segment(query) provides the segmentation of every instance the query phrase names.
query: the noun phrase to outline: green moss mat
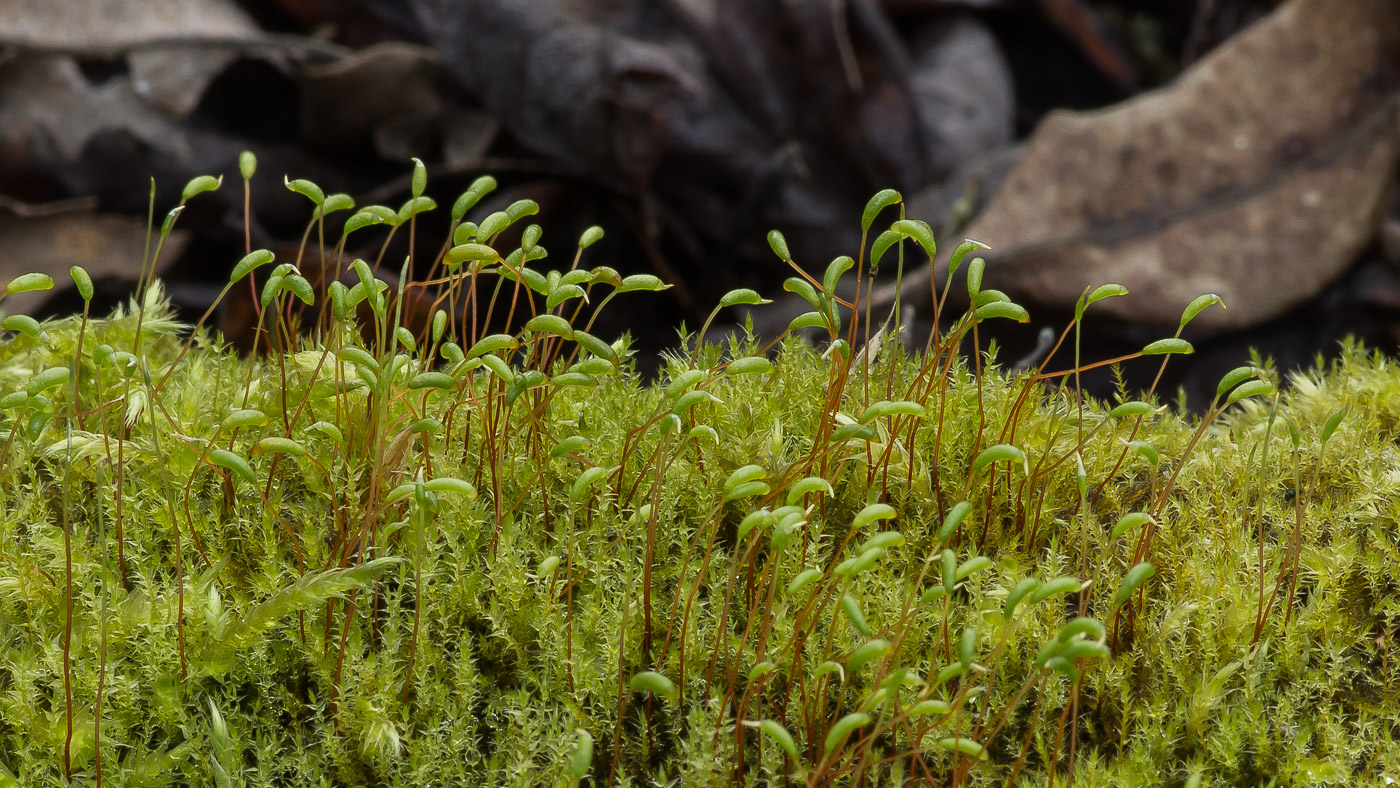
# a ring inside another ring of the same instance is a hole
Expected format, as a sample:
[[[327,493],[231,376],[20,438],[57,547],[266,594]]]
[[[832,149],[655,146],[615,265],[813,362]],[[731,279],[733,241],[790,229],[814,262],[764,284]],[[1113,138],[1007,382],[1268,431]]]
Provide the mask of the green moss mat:
[[[44,340],[19,335],[0,344],[0,393],[6,437],[0,495],[0,785],[64,785],[65,747],[73,784],[95,784],[98,689],[104,785],[505,785],[896,784],[1045,785],[1052,762],[1078,785],[1234,785],[1389,784],[1400,777],[1400,651],[1395,644],[1400,605],[1400,375],[1394,365],[1353,348],[1330,371],[1297,379],[1283,395],[1245,398],[1203,431],[1160,408],[1138,423],[1134,406],[1119,414],[1035,383],[887,353],[867,375],[791,341],[772,360],[723,369],[718,347],[670,363],[660,384],[643,385],[623,359],[527,379],[506,365],[425,377],[420,361],[358,356],[315,349],[250,363],[201,340],[189,351],[152,296],[139,358],[109,352],[133,347],[135,315],[88,323],[76,377],[40,376],[79,353],[77,319],[46,324]],[[848,378],[838,416],[827,418],[827,395]],[[359,341],[343,327],[330,337],[337,348]],[[1346,412],[1324,444],[1324,422],[1344,407]]]

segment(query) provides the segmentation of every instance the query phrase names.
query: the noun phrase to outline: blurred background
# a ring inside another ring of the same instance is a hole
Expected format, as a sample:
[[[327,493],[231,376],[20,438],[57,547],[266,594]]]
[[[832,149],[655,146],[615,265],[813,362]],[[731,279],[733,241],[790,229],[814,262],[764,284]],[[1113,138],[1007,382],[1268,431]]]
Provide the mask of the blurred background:
[[[191,201],[159,262],[177,307],[202,313],[246,248],[238,153],[254,151],[251,243],[295,260],[312,205],[283,186],[284,175],[395,208],[409,197],[410,156],[423,158],[439,209],[422,217],[419,249],[437,250],[449,226],[448,206],[480,174],[494,175],[501,187],[466,217],[475,220],[522,197],[538,200],[550,267],[567,268],[580,232],[598,224],[608,233],[583,263],[658,275],[677,286],[664,294],[640,294],[603,318],[599,333],[631,332],[648,358],[676,343],[679,323],[695,328],[725,291],[750,286],[777,302],[752,314],[758,334],[774,337],[803,307],[780,288],[792,271],[767,248],[767,230],[782,230],[798,265],[818,273],[837,255],[858,255],[864,202],[883,187],[901,191],[907,216],[931,223],[944,256],[966,236],[988,244],[986,282],[1029,307],[1033,323],[998,335],[1003,364],[1029,354],[1043,328],[1062,329],[1085,286],[1119,281],[1133,294],[1096,304],[1086,327],[1085,358],[1113,356],[1175,332],[1181,309],[1199,293],[1219,293],[1229,309],[1208,308],[1185,332],[1199,350],[1162,384],[1202,408],[1223,371],[1248,361],[1251,346],[1289,370],[1333,354],[1349,334],[1386,353],[1400,347],[1400,2],[1382,0],[172,0],[0,0],[0,279],[39,270],[66,284],[69,265],[83,265],[100,281],[99,309],[111,308],[135,288],[144,249],[152,177],[157,223],[194,175],[225,175],[224,188]],[[926,266],[910,252],[903,293],[921,347],[931,309]],[[7,299],[5,308],[42,317],[81,309],[74,293],[61,291]],[[218,318],[228,336],[247,343],[249,310],[231,302]],[[355,234],[346,255],[376,259],[386,232]],[[877,307],[892,304],[894,267],[886,257],[876,289]],[[1157,363],[1125,366],[1130,385],[1150,384]],[[408,254],[406,233],[391,243],[386,262]],[[1091,383],[1104,395],[1114,386],[1107,371]],[[899,217],[891,208],[870,235]]]

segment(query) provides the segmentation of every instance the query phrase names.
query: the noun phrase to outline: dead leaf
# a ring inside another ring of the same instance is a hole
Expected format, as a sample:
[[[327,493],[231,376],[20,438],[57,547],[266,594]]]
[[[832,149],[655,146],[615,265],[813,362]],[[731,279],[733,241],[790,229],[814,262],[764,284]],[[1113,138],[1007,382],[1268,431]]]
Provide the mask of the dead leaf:
[[[990,151],[1001,150],[1011,142],[1015,107],[1010,70],[992,35],[981,23],[970,17],[955,17],[949,20],[936,22],[917,33],[911,46],[911,89],[922,124],[928,130],[925,157],[939,180],[966,162]]]
[[[128,59],[134,91],[170,118],[183,118],[194,110],[209,83],[237,58],[237,52],[213,50],[195,47],[175,47],[168,49],[130,53]]]
[[[1207,310],[1193,326],[1217,331],[1258,324],[1308,299],[1341,273],[1374,236],[1400,147],[1400,5],[1390,0],[1293,0],[1195,65],[1173,85],[1100,112],[1051,114],[1035,133],[1022,160],[966,234],[991,245],[986,282],[1018,297],[1069,308],[1087,285],[1118,281],[1133,292],[1095,307],[1125,320],[1171,326],[1193,296],[1212,291],[1224,297],[1229,310]],[[927,277],[907,285],[914,297],[927,292]]]
[[[494,116],[486,112],[467,109],[455,109],[448,112],[443,122],[442,158],[448,167],[457,170],[479,166],[500,131],[500,123]]]
[[[182,118],[194,109],[208,84],[238,55],[234,48],[210,47],[210,43],[257,42],[264,36],[256,25],[238,6],[225,0],[180,0],[173,2],[149,2],[145,0],[86,0],[80,3],[51,2],[47,0],[0,0],[0,18],[7,21],[0,33],[0,44],[48,53],[105,56],[127,55],[134,92],[171,118]]]
[[[162,210],[174,203],[184,182],[198,173],[227,173],[247,143],[197,125],[174,121],[137,95],[128,74],[116,75],[96,86],[85,78],[74,58],[62,55],[26,55],[0,66],[0,149],[40,162],[44,172],[64,186],[61,195],[100,195],[105,210],[145,213],[146,195],[139,185],[149,177],[157,178]]]
[[[71,284],[69,268],[74,265],[82,266],[93,278],[120,277],[134,280],[139,273],[145,247],[147,227],[144,220],[127,216],[96,214],[88,200],[75,200],[49,206],[31,206],[0,199],[0,281],[6,282],[19,275],[32,272],[47,273],[60,289]],[[31,313],[49,298],[50,292],[36,291],[5,297],[4,308],[7,313]],[[189,230],[175,229],[167,240],[161,258],[168,263],[179,256],[191,240]]]
[[[0,94],[5,100],[0,106],[0,133],[7,137],[23,139],[42,132],[56,146],[63,160],[71,162],[78,159],[89,140],[101,132],[111,129],[124,129],[153,147],[168,150],[185,160],[192,157],[188,134],[144,100],[127,77],[117,77],[95,86],[85,79],[73,58],[61,55],[24,56],[0,67]]]
[[[145,0],[85,0],[79,3],[44,0],[0,0],[0,17],[6,21],[0,32],[0,42],[23,49],[114,55],[164,40],[244,38],[258,33],[258,28],[238,6],[225,0],[168,0],[156,3]]]
[[[774,227],[787,234],[795,260],[814,269],[859,243],[859,228],[853,224],[869,194],[889,186],[913,191],[943,177],[962,159],[1004,142],[1011,134],[1009,73],[986,29],[974,20],[942,17],[923,35],[894,25],[876,0],[607,0],[481,0],[468,4],[444,0],[412,0],[425,39],[439,51],[449,71],[522,145],[557,168],[620,194],[636,206],[633,229],[655,271],[679,273],[700,305],[739,285],[766,287],[789,273],[763,240]]]
[[[449,78],[436,51],[426,47],[399,42],[372,45],[339,62],[305,67],[303,78],[301,124],[303,137],[333,152],[345,153],[367,148],[375,141],[388,148],[395,159],[405,158],[399,148],[412,147],[396,144],[407,132],[405,127],[442,117],[449,105],[443,89]]]

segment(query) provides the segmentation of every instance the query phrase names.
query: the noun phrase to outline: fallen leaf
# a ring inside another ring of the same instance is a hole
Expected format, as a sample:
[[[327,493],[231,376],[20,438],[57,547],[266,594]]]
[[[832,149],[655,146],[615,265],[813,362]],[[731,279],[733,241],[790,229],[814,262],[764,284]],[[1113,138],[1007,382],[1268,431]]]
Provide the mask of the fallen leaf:
[[[443,120],[444,130],[442,142],[442,156],[445,164],[451,169],[462,170],[480,165],[500,131],[500,122],[488,112],[466,109],[450,110]]]
[[[926,158],[935,177],[940,180],[966,162],[990,151],[1001,150],[1012,141],[1014,100],[1010,70],[991,33],[973,18],[964,16],[936,22],[915,34],[911,49],[910,81],[912,94],[927,137]]]
[[[0,198],[0,281],[6,282],[22,274],[33,272],[49,274],[58,290],[71,285],[69,267],[80,265],[95,279],[118,277],[134,280],[139,274],[147,236],[146,221],[133,217],[97,214],[89,200],[75,200],[49,206],[32,206]],[[51,292],[36,291],[6,296],[3,309],[8,313],[32,313],[50,297]],[[180,255],[191,239],[188,230],[175,229],[167,239],[161,260],[167,263]]]
[[[136,93],[170,118],[183,118],[195,109],[208,84],[237,58],[237,52],[205,49],[197,47],[174,47],[167,49],[131,53],[128,57],[133,88]]]
[[[1033,302],[1069,308],[1087,283],[1119,282],[1133,291],[1130,296],[1106,301],[1094,308],[1134,322],[1174,326],[1183,306],[1202,292],[1221,294],[1229,309],[1203,312],[1192,327],[1218,331],[1259,324],[1312,297],[1347,268],[1375,234],[1400,148],[1400,5],[1390,0],[1294,0],[1198,62],[1171,86],[1099,112],[1053,112],[1034,133],[1025,154],[986,209],[965,233],[990,245],[986,283]],[[913,298],[929,292],[926,274],[906,285]]]
[[[524,148],[547,159],[551,166],[622,195],[637,207],[633,229],[656,273],[677,272],[700,304],[710,303],[731,286],[765,286],[790,273],[763,241],[768,230],[778,228],[788,236],[795,261],[814,270],[859,242],[855,220],[869,195],[891,185],[911,192],[943,177],[965,158],[1003,144],[1012,134],[1010,73],[987,29],[972,17],[942,16],[924,28],[895,25],[875,0],[665,0],[661,2],[556,0],[480,0],[467,5],[446,0],[412,0],[426,40],[439,51],[448,70]],[[735,265],[716,266],[716,258],[736,259]]]
[[[112,57],[126,55],[135,93],[172,118],[182,118],[194,109],[207,84],[238,55],[230,44],[259,42],[264,36],[252,19],[236,5],[225,0],[184,0],[153,3],[146,0],[85,0],[79,3],[49,2],[42,0],[0,0],[0,19],[7,20],[0,32],[0,44],[47,53]]]
[[[151,142],[168,142],[182,137],[168,119],[150,107],[134,90],[127,78],[115,78],[96,86],[86,81],[73,58],[59,55],[22,57],[0,68],[0,94],[5,100],[0,107],[0,128],[5,136],[29,136],[40,128],[49,136],[65,161],[76,161],[89,139],[101,131],[111,128],[126,129],[138,138]]]
[[[235,172],[232,167],[240,150],[249,147],[247,143],[202,126],[173,119],[138,95],[129,74],[118,74],[96,85],[86,79],[73,56],[25,54],[0,66],[0,148],[34,162],[64,187],[61,195],[99,195],[105,210],[145,214],[147,195],[142,187],[148,177],[157,179],[159,210],[169,210],[185,181],[198,174]]]
[[[165,41],[242,38],[258,33],[258,28],[236,4],[222,0],[173,0],[157,3],[146,0],[85,0],[80,3],[52,2],[48,0],[0,0],[0,17],[6,20],[0,32],[0,42],[24,49],[115,55],[135,48]]]
[[[437,52],[427,47],[399,42],[387,42],[366,48],[343,60],[323,65],[309,65],[303,71],[301,112],[302,137],[332,152],[347,153],[367,149],[375,142],[388,157],[398,160],[422,151],[403,152],[414,147],[399,142],[414,126],[443,118],[449,105],[444,89],[449,79]]]

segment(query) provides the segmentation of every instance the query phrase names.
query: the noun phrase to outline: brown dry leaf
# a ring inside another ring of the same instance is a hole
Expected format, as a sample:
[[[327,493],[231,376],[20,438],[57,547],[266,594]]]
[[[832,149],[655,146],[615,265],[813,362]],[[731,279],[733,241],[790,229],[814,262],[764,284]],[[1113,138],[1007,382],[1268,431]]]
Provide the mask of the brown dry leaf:
[[[143,0],[86,0],[77,3],[46,0],[0,0],[0,18],[6,21],[0,33],[0,43],[42,52],[107,56],[126,54],[135,93],[172,118],[182,118],[194,109],[209,82],[238,55],[233,48],[209,47],[210,43],[258,42],[263,36],[256,24],[236,5],[226,0],[177,0],[162,2]]]
[[[329,64],[308,66],[303,73],[301,123],[303,136],[332,151],[344,153],[367,147],[373,141],[396,159],[407,158],[396,138],[412,131],[413,127],[431,123],[443,117],[449,105],[444,89],[449,79],[438,52],[426,47],[402,42],[387,42],[368,47],[343,60]]]
[[[166,195],[177,199],[179,184],[196,174],[223,171],[248,144],[198,125],[178,122],[156,108],[138,94],[129,75],[117,75],[95,86],[84,77],[75,58],[63,55],[26,55],[0,65],[0,151],[31,164],[32,170],[65,185],[63,192],[27,192],[7,178],[0,188],[41,201],[65,194],[101,194],[108,210],[121,210],[121,205],[145,207],[139,184],[148,176],[157,178]]]
[[[1002,151],[1011,143],[1013,134],[1014,97],[1010,69],[989,29],[971,17],[956,16],[946,20],[940,19],[916,33],[911,47],[910,86],[920,119],[927,132],[925,157],[939,180],[958,170],[967,162],[990,152]]]
[[[500,122],[488,112],[458,108],[449,111],[443,119],[442,155],[444,162],[449,168],[460,171],[472,167],[480,166],[490,147],[500,133]],[[383,150],[384,145],[378,144],[378,149]]]
[[[1010,73],[986,27],[973,18],[942,13],[918,30],[890,19],[875,0],[541,0],[523,3],[518,0],[411,0],[426,41],[438,49],[448,70],[526,150],[547,160],[550,168],[602,187],[626,201],[627,229],[657,273],[693,292],[696,304],[711,303],[731,287],[775,284],[791,273],[762,240],[775,227],[787,236],[795,260],[812,266],[860,243],[853,221],[867,196],[886,186],[911,191],[942,179],[964,159],[1003,144],[1012,134]]]
[[[0,135],[25,141],[38,133],[46,134],[65,161],[75,161],[91,137],[106,129],[122,129],[153,146],[180,142],[183,138],[171,121],[150,107],[136,92],[128,79],[117,78],[95,87],[84,78],[75,60],[66,55],[24,57],[0,67],[0,95],[6,99],[0,106]]]
[[[160,2],[145,0],[84,0],[80,2],[55,2],[51,0],[0,0],[0,16],[5,22],[0,41],[26,49],[57,50],[68,52],[116,54],[160,40],[191,39],[243,38],[258,32],[256,25],[236,4],[222,0],[167,0]]]
[[[49,274],[59,289],[70,284],[69,267],[81,265],[95,280],[105,277],[136,277],[145,248],[147,228],[145,219],[94,213],[90,201],[78,200],[52,206],[31,206],[0,199],[0,281],[7,282],[16,276],[32,272]],[[6,297],[4,307],[7,313],[28,313],[40,306],[48,296],[48,292],[29,292]],[[166,241],[161,259],[168,261],[177,259],[191,239],[188,230],[175,229]]]
[[[194,46],[135,52],[128,55],[132,84],[136,93],[170,118],[184,118],[194,110],[208,85],[236,59],[237,53],[231,50],[208,49]]]
[[[1293,0],[1195,65],[1172,86],[1100,112],[1051,114],[1034,134],[1025,155],[966,235],[991,244],[986,282],[1017,297],[1069,307],[1089,283],[1120,282],[1133,292],[1095,307],[1131,321],[1174,326],[1184,305],[1201,292],[1222,295],[1229,309],[1203,312],[1195,326],[1218,331],[1256,324],[1279,315],[1313,295],[1342,272],[1374,236],[1400,147],[1400,4],[1390,0]],[[905,292],[927,293],[927,278]]]

